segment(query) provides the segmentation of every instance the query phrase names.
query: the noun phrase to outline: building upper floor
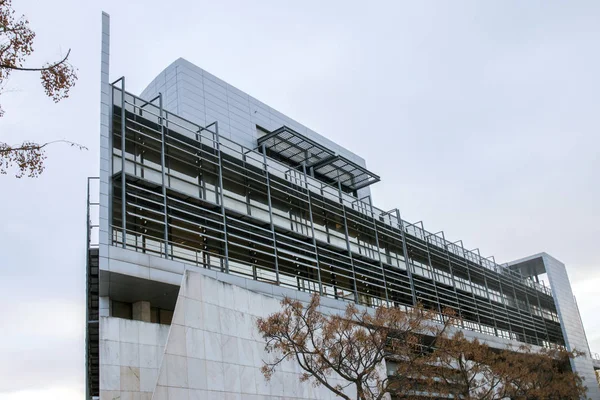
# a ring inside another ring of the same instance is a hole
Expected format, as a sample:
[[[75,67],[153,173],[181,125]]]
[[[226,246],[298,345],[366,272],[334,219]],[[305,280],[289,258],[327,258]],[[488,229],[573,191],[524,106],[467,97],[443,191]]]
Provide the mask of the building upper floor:
[[[349,180],[339,176],[352,173],[343,169],[356,164],[284,125],[257,138],[253,149],[221,136],[218,122],[201,126],[165,109],[163,97],[143,99],[124,92],[117,82],[111,86],[112,123],[112,192],[110,218],[112,242],[141,251],[213,266],[244,276],[368,305],[426,303],[435,308],[458,308],[465,317],[466,328],[541,345],[562,342],[558,315],[549,289],[521,275],[520,271],[497,265],[494,261],[464,248],[461,242],[451,243],[440,233],[432,234],[424,229],[422,222],[415,224],[402,220],[398,210],[384,211],[374,207],[369,196],[358,198],[361,187],[341,189]],[[272,142],[268,150],[264,141],[283,133],[292,134],[297,147],[309,143],[308,155],[302,156],[300,164],[292,162],[297,150],[285,158]],[[343,160],[342,166],[310,161],[315,155],[327,151],[323,159]],[[324,172],[314,172],[321,167],[330,168]],[[313,171],[307,173],[307,159]],[[361,167],[358,174],[365,174],[366,168]],[[332,174],[336,167],[344,171]]]

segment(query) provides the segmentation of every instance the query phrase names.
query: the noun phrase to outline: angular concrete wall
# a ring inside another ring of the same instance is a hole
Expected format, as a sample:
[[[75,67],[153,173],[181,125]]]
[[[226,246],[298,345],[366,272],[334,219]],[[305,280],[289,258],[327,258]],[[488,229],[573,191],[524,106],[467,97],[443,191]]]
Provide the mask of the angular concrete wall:
[[[264,351],[265,343],[258,333],[256,326],[256,317],[264,317],[281,309],[279,299],[211,278],[195,272],[185,271],[176,306],[173,322],[169,334],[153,400],[240,399],[335,399],[325,387],[314,387],[308,382],[300,382],[301,370],[295,362],[285,360],[278,368],[270,382],[266,382],[260,370],[263,361],[270,356]]]

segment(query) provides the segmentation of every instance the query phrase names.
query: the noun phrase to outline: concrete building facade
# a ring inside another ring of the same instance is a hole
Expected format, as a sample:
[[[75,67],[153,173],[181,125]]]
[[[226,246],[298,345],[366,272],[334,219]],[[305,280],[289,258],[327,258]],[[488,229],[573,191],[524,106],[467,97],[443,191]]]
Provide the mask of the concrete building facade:
[[[284,295],[306,301],[313,293],[322,294],[324,311],[338,312],[350,301],[366,307],[414,305],[417,301],[433,309],[454,308],[462,318],[465,333],[498,347],[525,343],[538,347],[559,346],[590,352],[564,264],[544,253],[503,265],[446,240],[443,233],[429,233],[422,225],[403,220],[398,209],[385,211],[375,207],[368,186],[379,181],[379,176],[368,170],[365,160],[182,58],[169,65],[139,96],[127,92],[125,76],[113,82],[109,78],[110,31],[108,15],[103,13],[100,172],[97,201],[90,201],[88,247],[87,398],[109,399],[332,399],[328,391],[300,382],[297,365],[287,362],[268,385],[258,370],[267,355],[255,327],[255,319],[276,311]],[[571,366],[585,378],[591,398],[600,399],[593,368],[600,366],[591,356],[575,360]],[[547,275],[550,287],[539,284],[539,275]]]

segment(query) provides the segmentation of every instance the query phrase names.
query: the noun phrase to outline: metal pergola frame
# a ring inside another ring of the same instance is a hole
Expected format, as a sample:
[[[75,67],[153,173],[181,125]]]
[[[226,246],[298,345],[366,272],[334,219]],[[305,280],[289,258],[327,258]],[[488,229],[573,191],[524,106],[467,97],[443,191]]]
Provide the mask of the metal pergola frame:
[[[455,307],[467,322],[464,328],[544,346],[563,341],[560,326],[555,318],[556,310],[549,290],[521,277],[474,251],[466,250],[461,241],[450,243],[443,232],[428,233],[421,222],[411,223],[402,220],[399,210],[382,211],[373,206],[370,196],[358,198],[345,193],[339,178],[336,187],[309,175],[330,162],[325,157],[340,159],[329,151],[317,150],[324,156],[308,165],[308,157],[290,153],[301,164],[279,163],[268,156],[266,139],[280,129],[259,139],[259,149],[248,149],[219,135],[217,122],[203,128],[163,109],[160,95],[150,102],[124,92],[124,79],[112,85],[113,104],[111,139],[114,147],[112,165],[121,167],[111,174],[113,186],[110,211],[112,244],[223,271],[229,273],[370,306],[386,305],[411,306],[421,301],[439,311],[444,307]],[[309,148],[322,149],[319,144],[306,138]]]
[[[288,162],[294,168],[304,167],[311,171],[312,176],[334,186],[340,185],[347,191],[355,191],[380,181],[380,177],[361,166],[294,130],[285,125],[257,139],[258,146],[264,153],[268,150],[270,154],[276,154],[279,158]]]
[[[380,181],[380,177],[355,163],[340,155],[336,155],[322,160],[311,166],[315,172],[324,177],[329,178],[330,182],[339,184],[351,190],[355,191]],[[347,177],[343,180],[339,178],[342,175]],[[338,174],[332,177],[333,172]]]
[[[309,167],[323,159],[328,158],[335,155],[335,152],[307,137],[287,126],[284,125],[279,128],[257,139],[258,146],[263,148],[265,147],[281,156],[284,159],[289,160],[291,165],[298,166],[304,163]],[[281,144],[285,144],[286,147],[278,148]],[[287,153],[291,149],[295,149],[295,152]]]

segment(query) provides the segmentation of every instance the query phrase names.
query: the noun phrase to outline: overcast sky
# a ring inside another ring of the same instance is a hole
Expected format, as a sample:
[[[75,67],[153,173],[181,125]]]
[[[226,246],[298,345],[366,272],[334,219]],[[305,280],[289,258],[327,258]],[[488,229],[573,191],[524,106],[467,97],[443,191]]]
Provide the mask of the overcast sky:
[[[448,240],[462,239],[468,248],[480,247],[482,255],[504,262],[545,251],[566,264],[593,352],[600,352],[600,317],[598,313],[600,278],[599,148],[600,106],[600,3],[595,1],[398,2],[332,1],[153,1],[13,0],[16,11],[26,14],[37,34],[31,65],[60,57],[70,47],[80,78],[70,98],[57,105],[45,98],[37,76],[14,76],[0,99],[6,114],[0,121],[0,141],[16,143],[24,139],[42,141],[65,138],[88,146],[89,152],[58,145],[49,148],[46,172],[37,180],[0,176],[0,207],[3,211],[0,235],[0,400],[81,399],[84,392],[85,238],[86,177],[98,175],[101,10],[111,14],[111,79],[126,75],[128,90],[139,94],[154,77],[177,57],[185,58],[365,158],[370,169],[381,176],[383,181],[373,186],[374,204],[383,210],[398,207],[408,221],[422,220],[429,232],[444,230]]]

